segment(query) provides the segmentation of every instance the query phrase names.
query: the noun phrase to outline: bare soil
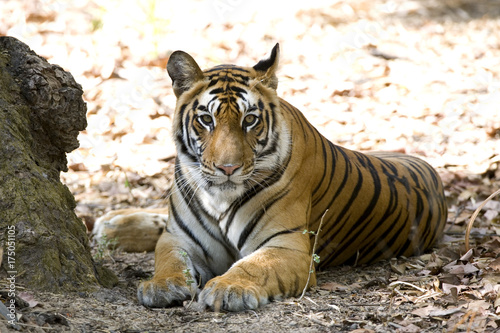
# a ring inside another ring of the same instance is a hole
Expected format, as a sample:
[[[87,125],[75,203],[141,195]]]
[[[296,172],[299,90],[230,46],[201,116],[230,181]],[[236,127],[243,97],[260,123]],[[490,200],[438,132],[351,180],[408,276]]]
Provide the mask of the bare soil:
[[[164,309],[148,309],[137,304],[135,293],[138,282],[150,276],[153,271],[153,254],[108,253],[104,259],[105,264],[116,272],[120,280],[119,286],[111,289],[63,295],[30,291],[22,291],[21,297],[32,303],[27,307],[19,309],[20,321],[17,327],[20,331],[31,332],[140,332],[252,332],[420,332],[465,331],[474,332],[497,331],[495,316],[488,310],[496,299],[494,283],[499,283],[499,274],[473,260],[472,267],[485,267],[467,274],[458,268],[466,267],[467,261],[452,261],[458,258],[458,246],[449,245],[419,258],[400,259],[359,267],[340,267],[318,273],[318,287],[306,293],[302,299],[292,298],[274,302],[254,311],[247,311],[240,313],[215,313],[203,310],[197,302],[185,302],[183,307]],[[443,292],[443,283],[459,281],[468,285],[460,285],[456,294],[451,291]],[[452,264],[445,268],[448,261]]]

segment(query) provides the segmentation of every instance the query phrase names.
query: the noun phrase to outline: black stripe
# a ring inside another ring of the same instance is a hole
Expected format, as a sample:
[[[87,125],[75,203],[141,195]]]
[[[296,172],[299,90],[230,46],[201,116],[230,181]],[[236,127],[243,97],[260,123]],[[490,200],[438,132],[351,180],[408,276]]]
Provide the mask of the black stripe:
[[[401,252],[402,253],[406,252],[413,242],[416,234],[418,234],[418,226],[422,217],[421,213],[423,206],[423,202],[421,197],[417,190],[416,192],[415,190],[416,198],[416,202],[412,202],[417,205],[416,206],[416,216],[415,216],[413,221],[410,221],[412,225],[412,227],[409,234],[404,246],[402,247]],[[412,252],[416,254],[418,254],[419,250],[417,246],[413,246]],[[413,226],[417,226],[414,229]]]
[[[218,65],[212,68],[205,70],[204,71],[205,74],[209,74],[209,73],[225,71],[225,70],[230,71],[241,72],[246,73],[250,73],[247,69],[233,65],[227,64],[221,64],[223,65]]]
[[[234,73],[232,73],[232,76],[236,79],[238,83],[243,85],[247,85],[249,81],[249,77],[245,75]]]
[[[209,224],[215,224],[212,218],[201,203],[196,195],[194,195],[194,191],[189,184],[181,184],[184,178],[181,168],[176,174],[175,180],[177,187],[188,207],[191,213],[195,218],[198,223],[203,229],[213,240],[217,242],[224,247],[228,255],[234,261],[238,260],[235,254],[236,249],[229,245],[226,239],[222,238],[222,235],[214,234],[209,225],[207,225],[207,219]],[[204,213],[202,217],[200,213]]]
[[[393,214],[398,205],[397,192],[397,188],[387,178],[385,183],[389,185],[390,196],[389,197],[389,203],[383,215],[376,224],[372,224],[368,217],[373,211],[376,206],[380,196],[381,190],[381,183],[378,172],[368,157],[365,156],[366,162],[368,166],[367,170],[370,171],[374,185],[374,192],[368,206],[365,210],[362,215],[352,226],[348,234],[352,235],[350,238],[346,239],[342,242],[344,245],[336,249],[336,253],[343,253],[349,245],[350,245],[354,242],[362,244],[366,239],[372,236],[371,232],[364,240],[356,239],[359,235],[359,229],[363,224],[371,227],[371,230],[380,231],[387,225],[389,217]],[[399,214],[395,224],[399,223]],[[403,228],[407,223],[401,223]]]
[[[367,166],[367,169],[370,173],[374,188],[372,196],[369,204],[361,216],[356,222],[355,225],[359,225],[367,219],[369,215],[371,215],[380,197],[380,193],[382,192],[380,179],[378,171],[372,163],[369,158],[364,155],[360,155],[357,157],[361,160],[365,160]],[[350,206],[352,203],[347,204]],[[370,181],[369,179],[364,181]]]
[[[227,220],[226,226],[223,234],[226,236],[230,227],[239,208],[244,205],[265,188],[272,187],[275,183],[279,181],[285,172],[284,171],[288,166],[291,159],[291,155],[289,155],[282,165],[283,172],[273,172],[270,176],[263,180],[260,184],[256,185],[252,185],[240,198],[233,203],[229,209],[231,212]]]
[[[271,132],[276,132],[276,123],[277,125],[276,118],[276,105],[273,103],[269,103],[269,105],[270,111],[266,110],[265,111],[265,115],[267,116],[266,120],[267,120],[268,131]]]
[[[407,166],[407,170],[414,182],[416,187],[421,187],[420,183],[419,178],[415,172],[416,170],[417,172],[418,174],[418,170],[415,169],[415,167],[410,161],[406,161],[410,164]],[[422,175],[419,172],[420,176]]]
[[[337,150],[334,144],[326,140],[329,145],[329,150],[330,156],[325,151],[324,156],[324,166],[326,169],[329,160],[331,165],[330,175],[328,179],[329,180],[328,184],[322,194],[320,195],[313,201],[312,206],[314,206],[322,200],[327,194],[331,190],[332,184],[335,178],[335,174],[336,168],[337,163],[335,162],[337,159]],[[316,194],[316,192],[319,188],[319,185],[312,194],[313,198]],[[325,140],[322,140],[322,144],[323,142]]]
[[[320,140],[321,148],[323,159],[323,172],[321,178],[320,177],[321,180],[312,191],[312,197],[315,197],[316,193],[323,184],[323,182],[325,179],[326,174],[328,166],[328,161],[325,143],[325,140]],[[318,200],[319,201],[320,200],[322,196],[320,196],[314,201],[313,201],[312,205],[315,206]],[[332,182],[331,181],[333,177],[330,177],[330,183]],[[314,152],[317,154],[317,151]]]
[[[380,218],[377,224],[373,226],[372,230],[378,231],[383,230],[385,225],[386,230],[381,238],[379,237],[368,244],[369,248],[366,250],[360,249],[360,253],[362,253],[359,258],[363,258],[363,255],[372,251],[379,242],[384,240],[386,236],[393,228],[396,225],[400,222],[402,211],[402,209],[400,209],[398,214],[395,219],[393,223],[389,225],[389,219],[396,211],[399,206],[398,198],[397,189],[394,184],[388,181],[389,189],[390,193],[388,206],[387,207],[382,218]],[[322,266],[329,266],[327,265],[337,257],[331,253],[327,258],[329,259],[322,260]],[[401,236],[400,234],[401,230],[405,227],[406,223],[402,223],[399,230],[395,234],[393,238],[397,238]],[[369,238],[373,236],[371,232],[362,240],[356,240],[356,243],[362,244]],[[392,244],[392,239],[388,244]],[[343,252],[337,250],[336,253]],[[354,257],[354,260],[357,255],[357,253]],[[356,231],[351,230],[352,233]],[[371,246],[370,244],[375,244]]]
[[[400,209],[399,213],[391,224],[387,221],[384,222],[388,224],[385,230],[380,236],[373,240],[372,244],[360,250],[360,258],[364,258],[364,257],[369,255],[370,257],[369,261],[373,261],[380,258],[387,250],[390,250],[392,245],[396,243],[396,240],[400,238],[403,231],[406,226],[406,223],[400,223],[400,219],[403,212]],[[402,254],[401,247],[393,250],[391,257],[394,257]],[[386,239],[390,232],[394,232],[392,237],[388,240]],[[375,248],[379,247],[383,244],[382,248],[374,252]],[[397,229],[394,233],[395,227]]]
[[[193,155],[188,149],[189,142],[185,142],[185,134],[188,138],[187,128],[191,126],[190,121],[189,112],[185,116],[188,104],[183,104],[179,109],[179,116],[181,120],[181,129],[177,131],[175,136],[177,145],[178,154],[186,156],[190,159],[191,162],[197,162],[197,156]]]
[[[209,88],[217,84],[218,82],[218,80],[216,79],[211,79],[208,84],[206,88],[208,89]]]
[[[209,91],[209,94],[216,95],[214,94],[219,94],[224,92],[226,91],[222,88],[214,88],[216,89],[211,89],[213,90]]]
[[[280,277],[280,273],[276,270],[274,271],[276,282],[277,280],[278,287],[281,295],[287,296],[286,292],[287,288],[286,288],[284,283],[282,279]]]
[[[257,157],[257,159],[266,157],[270,155],[274,155],[277,151],[278,149],[279,133],[275,133],[271,140],[271,143],[268,144],[270,138],[266,137],[265,140],[259,140],[258,143],[264,147],[269,146],[263,150]]]
[[[192,108],[190,108],[194,111],[196,110],[199,104],[199,103],[198,99],[195,99],[192,105]]]
[[[335,201],[345,188],[347,182],[351,176],[350,174],[353,168],[353,167],[347,156],[346,152],[342,149],[338,148],[340,149],[336,149],[343,157],[343,162],[345,166],[345,170],[344,175],[342,179],[342,183],[338,186],[336,191],[330,201],[326,206],[327,208],[332,207]],[[341,229],[350,216],[345,216],[346,212],[349,208],[346,204],[343,210],[340,214],[339,213],[337,219],[333,222],[329,221],[325,224],[331,226],[327,229],[325,229],[324,235],[331,235],[332,231]],[[333,232],[333,234],[322,243],[318,248],[318,252],[322,252],[336,236],[336,232]],[[337,158],[335,163],[342,162]],[[342,219],[344,222],[340,223]],[[358,184],[359,187],[359,181]]]
[[[306,142],[309,140],[308,137],[310,133],[320,135],[319,133],[305,117],[301,111],[288,104],[286,106],[287,111],[293,116],[296,121],[297,124],[301,127],[301,131],[297,132],[303,135]]]
[[[378,156],[373,156],[373,157],[378,159],[380,163],[384,166],[383,171],[386,168],[390,170],[394,176],[398,176],[398,172],[397,168],[394,163],[383,158],[377,157]]]
[[[258,212],[254,214],[253,218],[248,222],[240,235],[237,245],[238,250],[241,250],[248,237],[252,232],[256,226],[261,220],[268,210],[277,202],[289,193],[289,190],[284,190],[278,194],[271,200],[267,202],[265,206],[261,208]]]
[[[201,249],[204,255],[206,260],[211,257],[207,249],[205,249],[200,241],[192,232],[184,222],[179,215],[176,209],[174,204],[171,204],[171,213],[177,226]]]
[[[297,272],[295,271],[293,271],[294,277],[294,285],[291,293],[288,295],[286,296],[294,296],[298,295],[301,290],[300,289],[300,278]]]
[[[255,248],[255,251],[261,248],[272,239],[281,235],[293,233],[298,232],[302,229],[302,227],[298,227],[293,229],[288,229],[277,232],[272,235],[268,237]]]
[[[190,162],[198,162],[197,157],[189,152],[185,144],[184,143],[183,138],[181,133],[177,133],[176,136],[176,140],[178,144],[177,146],[178,152],[179,155],[183,155],[189,158]]]

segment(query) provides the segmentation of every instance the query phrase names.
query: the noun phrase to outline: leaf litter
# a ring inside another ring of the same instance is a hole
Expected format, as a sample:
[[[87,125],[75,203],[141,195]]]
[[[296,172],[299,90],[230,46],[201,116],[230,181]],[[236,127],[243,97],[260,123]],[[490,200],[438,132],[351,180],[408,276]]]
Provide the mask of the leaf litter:
[[[138,282],[153,275],[153,253],[108,252],[101,260],[117,274],[121,283],[114,289],[59,295],[18,288],[18,325],[12,329],[2,318],[0,330],[100,332],[184,331],[188,332],[241,331],[310,332],[348,331],[353,332],[492,332],[500,330],[500,201],[496,197],[487,202],[470,225],[470,250],[464,243],[469,221],[477,207],[500,187],[500,35],[500,9],[494,0],[472,2],[464,0],[326,1],[278,8],[282,16],[265,16],[248,4],[231,1],[208,2],[196,1],[174,2],[126,0],[122,2],[93,0],[67,1],[2,1],[0,34],[18,37],[41,55],[71,72],[84,89],[88,110],[88,127],[80,136],[80,149],[68,155],[70,171],[60,176],[78,201],[76,212],[90,229],[96,218],[111,210],[132,207],[158,208],[165,205],[172,179],[175,155],[170,131],[175,100],[164,68],[170,52],[180,48],[192,54],[203,68],[221,63],[255,64],[278,40],[281,44],[280,95],[300,108],[323,134],[340,145],[359,150],[391,150],[420,155],[437,168],[444,182],[450,212],[445,235],[433,251],[417,257],[394,259],[360,267],[342,267],[318,273],[318,285],[299,299],[292,298],[274,302],[258,310],[234,314],[204,312],[195,304],[167,309],[147,309],[137,304],[135,293]],[[5,290],[1,290],[0,299],[6,300]]]

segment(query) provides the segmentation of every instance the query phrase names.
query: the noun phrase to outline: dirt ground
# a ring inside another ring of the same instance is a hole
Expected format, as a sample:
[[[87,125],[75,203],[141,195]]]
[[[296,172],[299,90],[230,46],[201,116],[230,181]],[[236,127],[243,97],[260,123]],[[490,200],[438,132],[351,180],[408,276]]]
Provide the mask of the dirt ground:
[[[19,296],[26,301],[26,308],[20,310],[20,322],[14,329],[24,332],[239,332],[445,332],[497,332],[498,318],[490,308],[497,300],[499,278],[497,263],[496,273],[485,260],[477,259],[456,260],[460,245],[448,245],[435,252],[418,258],[401,259],[359,267],[341,267],[318,273],[318,287],[307,293],[302,299],[292,298],[274,302],[254,311],[247,311],[240,313],[216,313],[205,311],[195,302],[185,302],[184,306],[165,309],[147,309],[137,304],[135,295],[138,281],[151,276],[153,269],[153,253],[131,254],[122,253],[106,254],[104,262],[117,273],[120,279],[119,285],[112,289],[102,289],[95,292],[61,295],[24,290]]]
[[[359,150],[393,150],[421,156],[438,169],[445,185],[450,213],[445,236],[432,252],[419,257],[395,259],[361,267],[341,267],[318,273],[318,286],[303,297],[273,302],[258,310],[239,313],[213,313],[202,310],[195,302],[168,309],[147,309],[136,304],[136,285],[153,274],[153,254],[102,250],[102,244],[93,243],[93,255],[116,273],[120,282],[116,288],[62,295],[18,288],[18,323],[11,327],[2,317],[0,331],[43,332],[456,332],[500,332],[500,198],[493,198],[480,212],[471,230],[472,251],[465,250],[464,239],[467,222],[481,202],[500,187],[500,4],[495,0],[387,0],[318,1],[313,4],[254,1],[193,1],[3,0],[0,5],[0,34],[19,38],[40,55],[70,71],[83,87],[88,109],[88,128],[78,136],[82,147],[68,156],[70,171],[60,176],[78,201],[77,213],[89,227],[101,215],[118,207],[163,207],[171,182],[175,155],[170,129],[175,99],[165,69],[169,54],[178,49],[191,53],[203,69],[221,63],[253,65],[279,41],[282,50],[278,94],[299,108],[325,136],[342,146]],[[0,298],[4,301],[6,290],[1,289]]]

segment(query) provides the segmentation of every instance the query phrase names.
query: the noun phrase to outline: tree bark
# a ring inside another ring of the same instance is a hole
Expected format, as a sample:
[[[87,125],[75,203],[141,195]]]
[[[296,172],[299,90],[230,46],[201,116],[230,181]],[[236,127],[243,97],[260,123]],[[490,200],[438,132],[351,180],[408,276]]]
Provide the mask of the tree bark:
[[[84,224],[74,213],[75,201],[67,187],[60,182],[60,171],[67,171],[66,154],[79,147],[77,136],[86,126],[86,105],[82,98],[83,91],[72,75],[56,65],[52,65],[37,55],[26,45],[12,37],[0,37],[0,243],[4,250],[2,265],[9,277],[14,276],[16,282],[30,288],[57,292],[91,290],[101,285],[110,286],[118,281],[113,274],[93,261]]]

